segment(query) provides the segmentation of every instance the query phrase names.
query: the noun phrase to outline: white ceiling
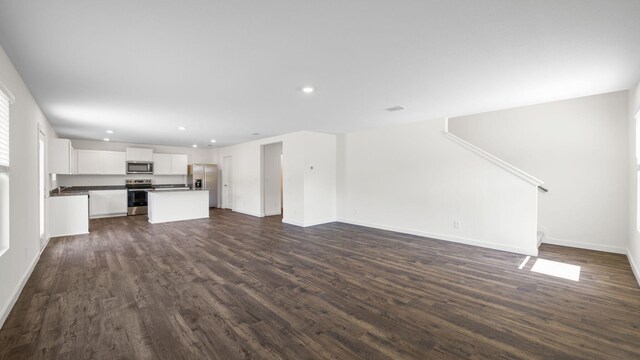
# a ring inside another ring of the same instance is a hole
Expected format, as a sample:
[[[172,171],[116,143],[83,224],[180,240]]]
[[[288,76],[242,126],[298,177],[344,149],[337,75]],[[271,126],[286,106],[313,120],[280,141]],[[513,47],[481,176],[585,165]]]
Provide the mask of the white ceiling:
[[[213,137],[224,145],[261,137],[303,130],[343,132],[439,117],[460,115],[626,89],[640,78],[640,0],[518,0],[415,0],[378,1],[366,0],[240,0],[236,1],[80,0],[71,1],[31,0],[14,1],[0,0],[0,42],[61,137],[102,140],[108,128],[116,132],[109,136],[115,141],[186,146],[196,143],[205,147]],[[308,84],[318,88],[313,95],[302,94],[298,89]],[[390,113],[383,109],[400,104],[408,109]],[[181,125],[189,127],[185,132],[176,130]]]

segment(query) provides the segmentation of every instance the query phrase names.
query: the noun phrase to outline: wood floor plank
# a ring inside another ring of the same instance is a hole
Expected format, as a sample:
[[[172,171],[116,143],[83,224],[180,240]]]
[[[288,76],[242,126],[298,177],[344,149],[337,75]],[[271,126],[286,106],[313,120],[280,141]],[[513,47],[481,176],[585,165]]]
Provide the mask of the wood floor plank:
[[[640,358],[640,290],[625,256],[543,244],[538,258],[580,266],[580,278],[577,282],[530,271],[537,258],[533,258],[519,270],[525,256],[339,223],[303,228],[282,224],[278,217],[256,218],[224,210],[213,210],[209,219],[151,225],[142,216],[91,220],[91,234],[52,239],[0,332],[0,359],[456,359],[465,358],[488,359],[631,359]]]

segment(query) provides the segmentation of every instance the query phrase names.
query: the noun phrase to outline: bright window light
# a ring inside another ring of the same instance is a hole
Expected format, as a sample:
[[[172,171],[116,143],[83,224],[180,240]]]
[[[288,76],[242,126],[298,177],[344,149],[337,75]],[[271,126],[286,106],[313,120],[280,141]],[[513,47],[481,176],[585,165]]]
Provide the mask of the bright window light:
[[[637,112],[635,116],[636,134],[636,147],[635,149],[636,153],[636,162],[639,166],[640,164],[640,111]]]
[[[640,110],[635,116],[636,133],[635,144],[637,169],[636,176],[636,218],[636,228],[640,233]]]
[[[580,274],[581,268],[580,266],[573,265],[560,262],[541,259],[537,259],[530,271],[543,274],[562,278],[574,281],[579,281]]]
[[[520,263],[519,269],[523,269],[524,267],[530,259],[530,256],[526,256],[526,257],[521,264]]]

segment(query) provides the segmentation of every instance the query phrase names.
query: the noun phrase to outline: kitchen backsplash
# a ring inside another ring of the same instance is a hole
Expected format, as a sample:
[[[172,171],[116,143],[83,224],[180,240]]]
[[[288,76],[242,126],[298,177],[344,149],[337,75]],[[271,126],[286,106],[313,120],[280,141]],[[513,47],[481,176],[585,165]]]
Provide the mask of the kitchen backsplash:
[[[92,186],[115,185],[124,185],[126,179],[152,179],[154,184],[185,184],[187,181],[187,175],[159,175],[137,174],[130,174],[128,175],[57,175],[57,186]]]

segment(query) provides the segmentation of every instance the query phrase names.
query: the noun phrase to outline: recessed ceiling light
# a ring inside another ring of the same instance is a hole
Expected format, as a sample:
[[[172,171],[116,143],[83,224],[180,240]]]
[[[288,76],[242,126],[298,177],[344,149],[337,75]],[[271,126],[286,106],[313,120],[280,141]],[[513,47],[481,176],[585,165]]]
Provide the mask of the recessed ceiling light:
[[[104,138],[103,140],[108,142],[109,141],[111,140],[108,138]]]
[[[300,90],[302,90],[302,92],[307,93],[313,93],[315,90],[315,88],[311,87],[304,87]]]
[[[209,141],[212,143],[215,143],[216,141],[217,140],[213,139]]]
[[[197,145],[195,144],[191,146],[194,148],[197,148]]]
[[[186,130],[187,128],[183,126],[179,126],[178,129],[182,131]]]
[[[106,130],[106,133],[111,134],[115,133],[114,132],[113,130]]]
[[[405,107],[401,106],[394,106],[396,107],[391,107],[386,109],[386,110],[391,112],[398,111],[406,109]]]

